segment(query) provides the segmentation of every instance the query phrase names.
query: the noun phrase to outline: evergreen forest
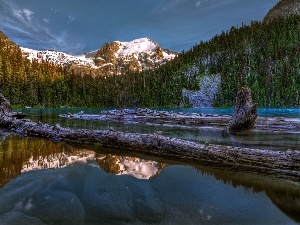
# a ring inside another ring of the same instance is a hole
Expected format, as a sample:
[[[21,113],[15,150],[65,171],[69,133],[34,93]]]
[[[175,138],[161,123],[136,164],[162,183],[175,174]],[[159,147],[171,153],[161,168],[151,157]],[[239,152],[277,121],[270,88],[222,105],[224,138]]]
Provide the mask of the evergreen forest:
[[[77,70],[70,66],[58,66],[46,61],[39,63],[35,61],[30,61],[22,55],[20,48],[9,40],[4,34],[0,33],[0,90],[13,106],[18,107],[30,106],[35,107],[58,107],[62,106],[79,107],[176,107],[189,106],[188,102],[182,95],[182,89],[195,90],[199,89],[199,79],[204,75],[221,74],[221,91],[217,94],[214,107],[232,107],[235,103],[235,97],[238,89],[244,86],[249,86],[252,91],[253,102],[257,103],[259,107],[300,107],[300,16],[294,15],[287,18],[276,19],[269,23],[253,22],[249,25],[243,25],[239,28],[232,27],[229,31],[224,31],[210,40],[196,44],[171,61],[153,70],[148,70],[140,72],[126,71],[121,75],[106,73],[96,75],[89,70]],[[197,70],[190,69],[196,66]]]

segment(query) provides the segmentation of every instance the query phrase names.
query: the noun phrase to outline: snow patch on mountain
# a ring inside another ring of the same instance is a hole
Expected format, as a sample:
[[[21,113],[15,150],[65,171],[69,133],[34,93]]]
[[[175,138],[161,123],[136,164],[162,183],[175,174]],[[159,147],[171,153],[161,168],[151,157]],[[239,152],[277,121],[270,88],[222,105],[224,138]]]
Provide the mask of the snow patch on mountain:
[[[153,56],[160,47],[159,45],[148,38],[141,38],[128,42],[124,42],[116,41],[120,46],[119,50],[117,51],[116,56],[119,58],[123,58],[129,55],[133,55],[138,59],[139,54],[141,53],[145,53],[151,56]],[[162,49],[163,58],[169,60],[170,60],[174,58],[178,55],[177,53],[165,50]]]
[[[25,48],[21,47],[21,51],[23,52],[23,56],[27,57],[31,61],[35,60],[39,62],[40,63],[44,61],[50,62],[55,64],[58,65],[77,64],[78,65],[95,67],[94,60],[91,58],[86,58],[85,55],[80,55],[76,56],[64,53],[65,52],[60,52],[52,50],[48,50],[42,51]]]
[[[111,43],[107,43],[98,50],[80,55],[72,55],[62,52],[51,50],[40,51],[21,47],[24,56],[32,61],[35,60],[39,62],[47,61],[59,65],[70,65],[83,66],[95,68],[100,68],[109,67],[113,68],[117,66],[121,68],[129,67],[132,69],[141,71],[143,69],[152,69],[156,66],[162,64],[175,58],[178,54],[169,50],[162,49],[159,45],[148,38],[142,38],[127,42],[116,41]]]

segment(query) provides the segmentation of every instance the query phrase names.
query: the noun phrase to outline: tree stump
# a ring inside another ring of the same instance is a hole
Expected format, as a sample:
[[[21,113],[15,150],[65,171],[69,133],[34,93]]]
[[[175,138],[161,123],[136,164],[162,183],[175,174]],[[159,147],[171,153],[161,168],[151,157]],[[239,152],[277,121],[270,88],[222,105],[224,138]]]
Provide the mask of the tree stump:
[[[227,128],[229,132],[235,132],[247,130],[251,130],[254,127],[256,119],[258,115],[257,112],[257,105],[252,103],[251,89],[247,87],[243,87],[238,93],[236,99],[236,105],[230,121]]]

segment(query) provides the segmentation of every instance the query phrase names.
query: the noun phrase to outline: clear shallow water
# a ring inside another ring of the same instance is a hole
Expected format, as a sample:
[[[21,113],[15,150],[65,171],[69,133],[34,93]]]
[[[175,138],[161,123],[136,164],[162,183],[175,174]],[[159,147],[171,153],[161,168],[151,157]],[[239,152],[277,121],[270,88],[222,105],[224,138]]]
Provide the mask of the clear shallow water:
[[[0,224],[136,224],[300,224],[300,186],[297,184],[252,174],[246,174],[220,170],[191,163],[185,163],[128,151],[127,149],[106,149],[96,145],[84,146],[72,146],[65,143],[56,143],[46,140],[30,138],[24,138],[6,133],[3,130],[0,134]],[[31,117],[51,124],[58,121],[62,126],[91,128],[98,129],[112,126],[124,131],[136,131],[155,132],[159,127],[153,126],[138,126],[102,123],[93,123],[89,121],[68,120],[56,117],[62,110],[54,110],[44,111],[40,114],[31,109],[26,113],[34,112]],[[194,130],[166,127],[163,133],[197,141],[212,140],[222,143],[229,141],[223,131],[203,128]],[[245,144],[249,137],[244,137],[238,143]],[[271,144],[277,148],[281,141],[275,141]],[[269,136],[269,142],[276,138]],[[294,142],[293,137],[290,142]],[[266,144],[257,144],[261,146]]]
[[[20,109],[20,111],[28,114],[28,118],[36,122],[40,121],[44,123],[48,123],[52,125],[58,123],[63,127],[97,129],[106,129],[113,128],[120,131],[127,132],[150,133],[154,133],[158,131],[162,131],[162,135],[189,140],[201,143],[207,142],[213,144],[219,144],[240,147],[246,147],[262,149],[277,150],[283,151],[288,149],[299,150],[300,148],[300,133],[286,133],[250,132],[232,136],[230,136],[225,130],[208,127],[196,127],[192,128],[182,127],[177,127],[166,125],[162,125],[152,126],[154,125],[145,126],[145,124],[125,124],[113,122],[101,121],[94,121],[74,119],[67,119],[58,117],[59,114],[64,114],[69,112],[76,113],[83,111],[88,114],[98,114],[102,109],[78,108],[76,109]],[[260,117],[268,116],[279,117],[300,118],[300,109],[259,109],[258,113]],[[231,115],[233,110],[229,108],[228,109],[218,108],[214,109],[206,108],[179,108],[177,109],[167,109],[172,111],[180,111],[186,113],[199,113],[210,114]],[[166,109],[159,109],[162,110],[168,110]]]

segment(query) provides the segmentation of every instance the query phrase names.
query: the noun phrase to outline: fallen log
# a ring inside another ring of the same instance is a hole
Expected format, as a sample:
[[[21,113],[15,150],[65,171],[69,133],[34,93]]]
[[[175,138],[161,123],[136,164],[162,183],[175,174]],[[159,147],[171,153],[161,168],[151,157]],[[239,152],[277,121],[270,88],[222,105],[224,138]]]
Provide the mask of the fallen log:
[[[300,181],[300,151],[296,150],[278,151],[261,150],[228,146],[205,144],[200,144],[189,141],[167,137],[157,134],[147,134],[127,133],[110,130],[99,130],[77,129],[63,128],[58,125],[52,126],[45,124],[33,122],[25,119],[19,120],[6,118],[5,120],[1,119],[0,124],[5,127],[21,135],[51,139],[57,141],[75,142],[89,144],[96,143],[103,146],[126,149],[145,152],[149,154],[178,158],[189,161],[198,162],[202,164],[241,171],[255,172],[295,181]]]
[[[135,124],[137,123],[142,124],[165,125],[184,127],[196,127],[207,126],[219,128],[226,129],[231,119],[231,116],[214,114],[190,113],[186,113],[167,111],[161,111],[149,109],[141,109],[122,109],[114,110],[102,111],[98,114],[84,114],[84,112],[81,112],[73,114],[69,113],[65,114],[61,114],[60,117],[71,119],[92,120],[97,121],[97,120],[118,122],[122,123],[131,124],[129,123]],[[300,118],[288,118],[274,117],[270,118],[264,117],[258,117],[255,124],[253,128],[254,131],[283,132],[289,133],[300,132]]]
[[[165,137],[159,134],[147,134],[127,133],[110,130],[97,130],[61,128],[59,124],[52,126],[46,124],[33,122],[27,119],[15,119],[12,115],[11,111],[6,110],[7,107],[1,106],[1,102],[8,102],[2,101],[0,95],[0,107],[4,113],[0,113],[0,126],[10,130],[21,135],[34,137],[45,138],[55,141],[63,141],[76,143],[89,144],[97,143],[99,145],[121,149],[127,149],[144,152],[150,154],[176,158],[183,160],[197,162],[207,165],[227,169],[241,171],[254,172],[271,176],[295,181],[299,182],[300,178],[300,151],[296,150],[278,151],[261,150],[228,146],[205,144],[201,144],[174,138]]]

